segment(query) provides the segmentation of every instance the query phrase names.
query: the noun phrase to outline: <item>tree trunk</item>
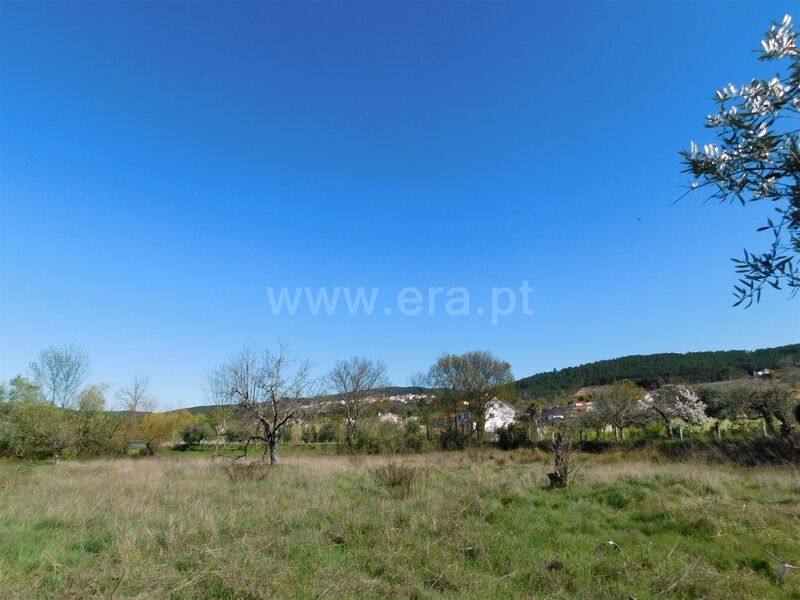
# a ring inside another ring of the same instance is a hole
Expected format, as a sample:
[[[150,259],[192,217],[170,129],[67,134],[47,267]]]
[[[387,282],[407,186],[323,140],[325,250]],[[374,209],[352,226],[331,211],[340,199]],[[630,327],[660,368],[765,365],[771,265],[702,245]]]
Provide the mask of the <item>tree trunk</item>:
[[[674,436],[674,432],[673,428],[672,423],[668,421],[667,425],[668,429],[668,436],[671,438],[675,437]]]
[[[717,419],[715,425],[716,434],[718,441],[721,441],[722,437],[721,436],[721,430],[720,423],[719,419]]]
[[[476,420],[476,438],[478,445],[483,445],[485,437],[485,413],[480,410]]]
[[[278,460],[278,456],[277,452],[278,448],[278,433],[272,433],[269,437],[268,441],[270,460],[271,465],[277,464]]]
[[[554,473],[548,473],[548,477],[550,481],[550,489],[556,489],[565,488],[568,483],[568,470],[569,466],[568,459],[568,444],[561,433],[554,436],[554,441],[552,445],[552,450],[554,457]]]
[[[683,442],[684,442],[684,430],[683,425],[680,425],[679,427],[679,431],[680,441]]]

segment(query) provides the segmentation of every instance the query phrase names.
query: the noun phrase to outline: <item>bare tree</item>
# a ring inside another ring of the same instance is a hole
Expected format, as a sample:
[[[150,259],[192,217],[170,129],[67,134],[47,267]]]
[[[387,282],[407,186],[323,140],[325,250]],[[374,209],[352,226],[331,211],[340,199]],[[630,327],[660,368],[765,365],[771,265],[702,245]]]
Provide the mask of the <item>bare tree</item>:
[[[351,357],[350,359],[337,361],[328,376],[329,382],[337,393],[341,396],[345,407],[346,425],[346,434],[348,446],[354,448],[357,430],[366,398],[374,389],[388,385],[388,381],[385,374],[386,366],[384,362],[379,360],[373,360],[361,357]]]
[[[227,432],[234,417],[231,407],[231,397],[227,392],[225,385],[225,377],[221,375],[220,371],[215,371],[208,374],[207,381],[206,395],[215,406],[210,416],[210,424],[216,435],[212,460],[217,457],[220,444],[223,443],[224,437]]]
[[[140,411],[149,411],[153,409],[153,402],[145,396],[150,383],[149,378],[137,373],[130,384],[126,385],[117,392],[116,396],[122,408],[132,415]]]
[[[315,394],[315,384],[310,375],[311,364],[307,361],[296,361],[291,359],[287,345],[281,345],[275,354],[268,351],[258,352],[248,346],[232,357],[212,376],[220,396],[256,421],[256,433],[247,439],[244,455],[251,442],[262,442],[265,446],[263,460],[269,452],[270,464],[278,463],[278,445],[283,429],[301,415],[303,408],[302,402]]]
[[[38,361],[30,363],[30,368],[33,373],[37,383],[50,403],[63,408],[72,407],[78,392],[89,373],[89,360],[87,354],[73,345],[59,347],[51,346],[41,351]]]

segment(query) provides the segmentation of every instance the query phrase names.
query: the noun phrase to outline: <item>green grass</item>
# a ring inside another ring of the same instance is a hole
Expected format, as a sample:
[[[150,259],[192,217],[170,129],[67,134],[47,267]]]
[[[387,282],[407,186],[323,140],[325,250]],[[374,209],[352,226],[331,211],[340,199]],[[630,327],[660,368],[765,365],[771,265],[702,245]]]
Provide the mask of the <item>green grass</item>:
[[[800,573],[792,572],[782,588],[775,581],[777,564],[762,550],[766,547],[796,564],[800,558],[800,479],[792,468],[741,469],[679,463],[656,463],[619,456],[587,457],[573,486],[557,492],[543,490],[548,465],[539,454],[521,451],[512,453],[432,454],[395,459],[418,468],[410,495],[406,496],[384,487],[370,472],[388,458],[291,457],[261,478],[233,484],[223,466],[192,456],[69,462],[57,466],[0,463],[0,589],[7,598],[159,598],[627,598],[800,598]],[[624,552],[595,551],[599,542],[616,541]]]

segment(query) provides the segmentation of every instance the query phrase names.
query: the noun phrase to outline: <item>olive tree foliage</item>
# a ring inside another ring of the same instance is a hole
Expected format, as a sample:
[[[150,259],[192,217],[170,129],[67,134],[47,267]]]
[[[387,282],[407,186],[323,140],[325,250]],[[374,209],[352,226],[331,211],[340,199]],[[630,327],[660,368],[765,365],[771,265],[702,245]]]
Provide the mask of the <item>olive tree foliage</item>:
[[[88,376],[89,372],[89,359],[85,352],[72,345],[61,347],[50,346],[41,351],[37,361],[31,363],[30,368],[37,384],[46,398],[51,404],[63,408],[72,408],[79,390]]]
[[[624,439],[624,431],[626,427],[642,420],[646,409],[644,402],[645,390],[629,380],[615,381],[612,386],[595,391],[591,396],[593,403],[593,416],[602,421],[611,425],[614,429],[617,440]]]
[[[350,448],[355,447],[359,423],[366,403],[366,399],[375,389],[387,386],[389,382],[386,376],[386,364],[382,361],[355,356],[348,359],[337,361],[328,375],[328,383],[341,398],[345,411],[345,430],[347,443]]]
[[[514,380],[510,364],[500,359],[487,351],[472,351],[461,355],[443,354],[431,368],[429,378],[434,388],[442,390],[444,397],[450,399],[453,409],[457,410],[459,403],[468,407],[475,417],[477,442],[482,443],[484,436],[487,405],[497,397],[509,395]]]
[[[250,443],[259,441],[265,445],[263,460],[269,455],[270,464],[278,463],[278,446],[283,430],[303,414],[305,401],[316,394],[316,383],[311,376],[311,362],[292,359],[287,345],[281,345],[275,354],[267,350],[259,351],[247,346],[231,357],[209,379],[215,397],[255,420],[256,432],[248,437],[244,452],[245,456]]]
[[[765,251],[757,252],[745,250],[742,259],[733,259],[740,279],[735,287],[736,305],[758,301],[765,284],[780,290],[784,284],[793,296],[800,287],[800,166],[800,138],[798,124],[800,109],[800,53],[791,17],[786,14],[781,23],[774,23],[761,45],[760,60],[779,62],[785,69],[768,80],[756,78],[739,86],[731,84],[716,92],[717,111],[707,117],[705,126],[714,131],[717,141],[703,145],[702,152],[693,141],[688,151],[681,152],[686,171],[695,177],[690,190],[708,188],[711,197],[722,202],[739,202],[743,205],[754,202],[771,203],[775,213],[759,230],[772,232],[772,241]]]
[[[784,384],[757,380],[737,380],[733,381],[697,386],[695,391],[708,406],[708,411],[711,416],[733,420],[763,420],[767,431],[771,434],[786,437],[791,433],[793,424],[796,420],[796,409],[797,405],[792,388]]]
[[[682,439],[683,424],[698,425],[706,423],[708,419],[706,412],[707,406],[696,392],[683,386],[668,386],[651,391],[645,395],[645,405],[664,422],[670,437],[673,437],[673,423],[678,422]]]

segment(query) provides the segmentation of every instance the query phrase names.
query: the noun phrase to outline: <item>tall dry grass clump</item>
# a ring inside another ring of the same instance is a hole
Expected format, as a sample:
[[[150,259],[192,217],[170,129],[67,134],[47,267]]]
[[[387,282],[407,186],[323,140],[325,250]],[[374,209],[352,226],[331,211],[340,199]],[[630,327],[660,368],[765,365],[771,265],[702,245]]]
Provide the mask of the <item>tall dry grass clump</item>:
[[[402,497],[407,497],[411,494],[412,488],[417,472],[416,467],[393,462],[376,467],[370,470],[371,474],[379,483],[392,492]]]

